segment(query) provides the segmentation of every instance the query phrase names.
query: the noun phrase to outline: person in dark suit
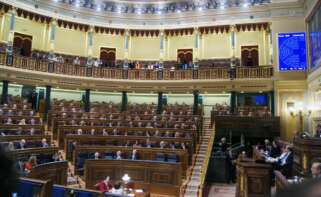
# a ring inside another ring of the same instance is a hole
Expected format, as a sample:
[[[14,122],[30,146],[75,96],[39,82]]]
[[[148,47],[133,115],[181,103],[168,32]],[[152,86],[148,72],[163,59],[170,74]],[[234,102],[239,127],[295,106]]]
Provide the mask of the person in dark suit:
[[[17,149],[25,149],[26,147],[26,140],[25,139],[21,139],[21,140],[18,144]]]
[[[321,162],[320,160],[316,160],[312,162],[311,169],[311,174],[313,179],[320,179],[321,177]]]
[[[276,157],[280,155],[281,153],[281,149],[279,145],[277,144],[275,140],[273,141],[272,142],[272,146],[270,154],[271,157]]]
[[[220,152],[225,153],[227,151],[228,145],[227,146],[226,138],[224,137],[222,138],[221,139],[221,140],[218,145],[219,145],[220,151]]]
[[[0,175],[1,173],[0,180],[0,196],[6,197],[7,196],[12,196],[12,192],[14,192],[18,187],[19,180],[18,179],[19,175],[15,167],[15,163],[12,157],[6,153],[6,152],[0,145]]]
[[[274,168],[274,169],[279,170],[283,173],[282,174],[288,178],[289,177],[292,175],[293,157],[293,151],[291,146],[289,145],[288,145],[284,147],[282,153],[279,157],[274,158],[272,157],[268,157],[266,158],[266,162],[272,163]]]

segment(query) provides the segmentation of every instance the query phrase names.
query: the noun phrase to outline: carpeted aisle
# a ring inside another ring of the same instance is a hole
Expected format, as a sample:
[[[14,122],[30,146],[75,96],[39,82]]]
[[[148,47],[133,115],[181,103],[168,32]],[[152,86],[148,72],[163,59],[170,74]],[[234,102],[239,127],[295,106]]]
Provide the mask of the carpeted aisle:
[[[216,184],[215,184],[211,186],[208,197],[235,197],[235,193],[236,189],[235,185]]]

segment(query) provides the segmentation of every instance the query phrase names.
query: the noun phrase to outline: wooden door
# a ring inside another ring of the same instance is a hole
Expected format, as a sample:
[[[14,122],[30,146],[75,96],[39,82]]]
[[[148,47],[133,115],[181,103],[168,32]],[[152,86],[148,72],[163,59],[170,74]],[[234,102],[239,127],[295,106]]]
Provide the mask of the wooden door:
[[[252,46],[241,46],[241,56],[242,66],[251,67],[255,66],[259,66],[259,55],[258,46],[256,45]]]
[[[29,56],[31,55],[32,41],[32,36],[19,33],[15,32],[14,35],[14,39],[13,43],[14,53],[23,56]]]
[[[177,52],[177,57],[178,63],[183,64],[190,64],[188,63],[193,61],[193,49],[178,49]]]

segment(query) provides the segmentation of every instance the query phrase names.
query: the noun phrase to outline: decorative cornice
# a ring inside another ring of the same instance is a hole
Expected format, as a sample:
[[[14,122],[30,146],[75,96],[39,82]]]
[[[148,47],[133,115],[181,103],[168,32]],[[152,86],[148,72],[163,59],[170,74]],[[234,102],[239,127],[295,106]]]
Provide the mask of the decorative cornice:
[[[128,29],[166,29],[185,28],[201,26],[208,26],[219,25],[234,24],[236,19],[240,23],[246,23],[265,22],[280,17],[304,17],[303,2],[294,2],[272,3],[265,5],[250,7],[246,9],[242,8],[231,8],[223,10],[218,9],[199,12],[195,11],[191,11],[179,14],[175,13],[171,14],[166,14],[166,17],[159,15],[147,15],[142,16],[131,14],[115,14],[95,12],[90,12],[81,9],[77,10],[71,10],[65,7],[57,7],[46,4],[42,1],[36,1],[37,6],[35,6],[35,1],[29,0],[1,0],[2,2],[40,14],[41,14],[51,17],[83,24],[90,24],[96,26],[112,28],[124,28],[124,24]]]

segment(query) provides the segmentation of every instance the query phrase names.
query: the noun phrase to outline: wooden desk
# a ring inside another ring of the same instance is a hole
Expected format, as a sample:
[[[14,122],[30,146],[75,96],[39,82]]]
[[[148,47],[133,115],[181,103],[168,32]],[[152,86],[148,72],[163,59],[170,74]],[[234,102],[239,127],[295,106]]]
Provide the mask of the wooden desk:
[[[9,135],[5,136],[1,136],[0,138],[0,142],[6,142],[15,141],[19,141],[23,139],[27,140],[26,141],[26,142],[31,141],[40,141],[44,138],[46,139],[48,144],[50,145],[51,140],[51,136],[49,135]]]
[[[133,182],[135,182],[135,187],[139,189],[143,189],[150,193],[164,195],[168,195],[179,196],[180,189],[182,178],[181,180],[182,174],[180,163],[153,162],[152,161],[122,160],[86,160],[85,165],[85,176],[86,188],[90,189],[94,189],[94,185],[101,180],[105,179],[106,176],[110,176],[111,180],[120,180],[124,174],[129,174]]]
[[[276,170],[277,171],[274,171],[275,176],[275,180],[276,192],[280,192],[279,191],[284,189],[290,185],[290,184],[286,178],[281,172]]]
[[[297,174],[301,176],[305,176],[309,175],[312,161],[316,158],[320,158],[321,156],[321,139],[319,138],[306,138],[304,139],[300,137],[295,137],[293,141],[294,157],[294,170],[295,174]]]
[[[231,130],[233,137],[240,137],[243,133],[245,137],[260,138],[272,138],[280,135],[280,117],[253,117],[241,116],[228,115],[224,116],[216,116],[214,117],[216,133],[217,137],[225,137],[230,133],[227,133]]]
[[[26,125],[10,124],[11,125],[7,124],[0,124],[1,129],[18,129],[20,127],[24,130],[25,130],[33,128],[37,130],[44,130],[44,125],[37,124],[35,125],[29,125],[31,124]]]
[[[34,185],[38,187],[41,189],[34,189],[32,194],[27,194],[31,196],[46,197],[51,197],[52,188],[52,184],[53,184],[51,180],[41,180],[29,178],[20,177],[19,180],[19,184],[29,183],[36,184]],[[19,196],[22,196],[21,193],[26,191],[22,191],[19,186],[18,189],[16,192],[17,192]],[[24,194],[26,194],[25,192]]]
[[[42,180],[52,180],[54,184],[66,185],[67,183],[67,176],[68,162],[66,161],[62,161],[58,162],[54,162],[46,163],[33,167],[31,171],[27,175],[28,178],[32,178]]]
[[[191,136],[191,140],[192,138],[195,145],[198,142],[199,138],[199,132],[195,130],[183,129],[163,128],[136,128],[120,127],[116,129],[120,136],[121,135],[125,135],[125,132],[141,132],[145,134],[144,136],[147,137],[146,133],[149,132],[154,132],[157,130],[161,133],[168,132],[171,134],[175,134],[175,132],[178,132],[185,135],[187,133]],[[83,130],[84,135],[86,131],[89,133],[91,129],[95,129],[95,135],[98,136],[102,136],[103,134],[102,130],[104,129],[108,132],[112,132],[115,128],[108,127],[104,126],[58,126],[58,137],[59,147],[62,148],[63,146],[64,140],[68,134],[75,134],[76,130],[80,128]],[[135,136],[133,135],[126,135],[129,136]],[[113,135],[108,135],[111,136]]]
[[[183,178],[184,177],[186,176],[186,172],[189,165],[188,152],[185,150],[159,149],[161,148],[136,148],[128,147],[108,146],[110,147],[102,146],[76,146],[73,152],[73,165],[76,167],[78,153],[93,153],[97,152],[101,154],[107,152],[115,152],[119,150],[126,154],[126,155],[130,155],[131,154],[133,149],[136,149],[139,156],[139,160],[156,160],[156,154],[158,153],[171,154],[175,154],[178,158],[178,160],[181,164]],[[77,169],[75,169],[75,172],[77,172]],[[66,158],[70,160],[68,157]]]
[[[250,159],[244,160],[238,159],[236,169],[237,167],[237,182],[236,197],[270,197],[271,195],[271,178],[272,168],[271,164],[261,163],[255,163],[254,160]]]
[[[108,141],[109,143],[114,141],[118,143],[124,144],[128,141],[136,141],[145,143],[148,138],[151,141],[158,143],[162,141],[167,142],[172,142],[185,143],[186,147],[188,151],[189,159],[189,161],[191,161],[193,153],[195,152],[195,146],[192,139],[178,138],[170,138],[154,137],[132,136],[102,136],[80,135],[67,135],[65,138],[65,142],[64,149],[66,154],[72,154],[72,150],[70,148],[69,143],[72,142],[76,142],[78,146],[79,145],[86,145],[91,144],[96,146],[99,145],[107,145]]]

